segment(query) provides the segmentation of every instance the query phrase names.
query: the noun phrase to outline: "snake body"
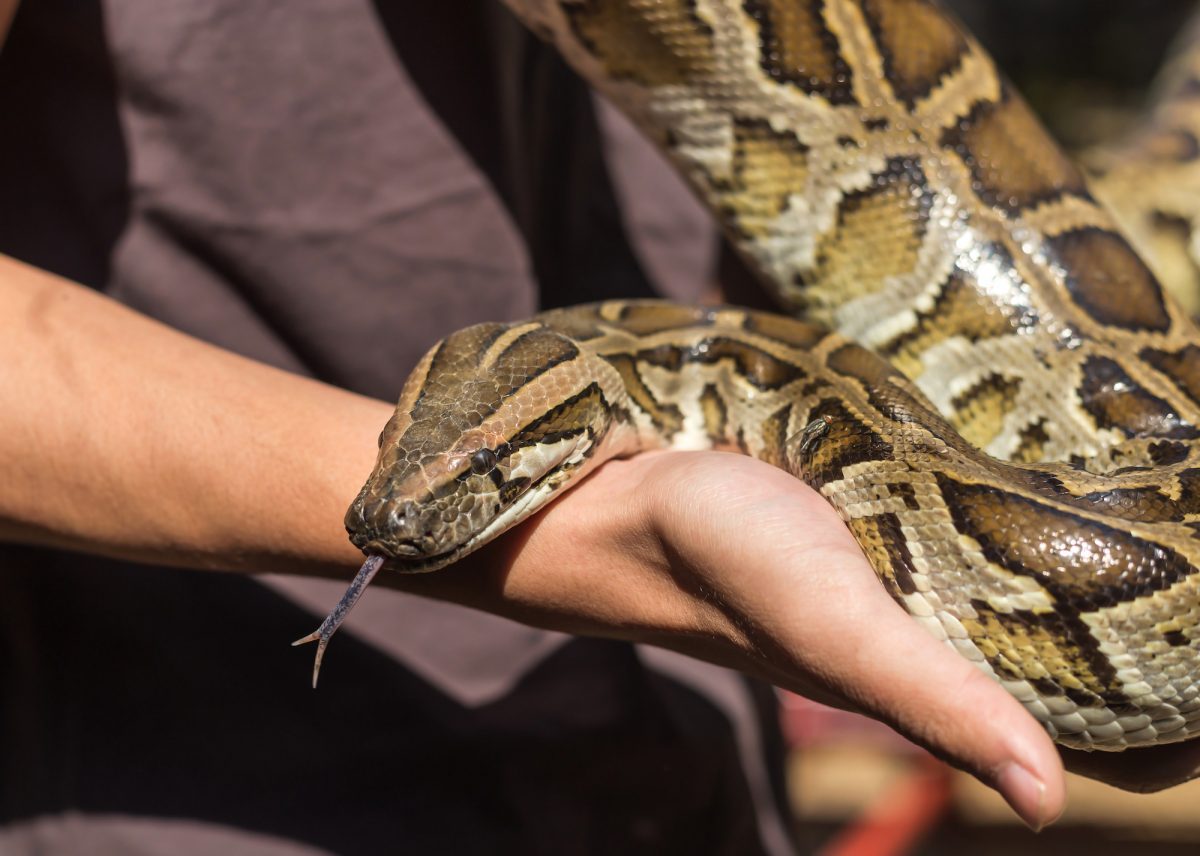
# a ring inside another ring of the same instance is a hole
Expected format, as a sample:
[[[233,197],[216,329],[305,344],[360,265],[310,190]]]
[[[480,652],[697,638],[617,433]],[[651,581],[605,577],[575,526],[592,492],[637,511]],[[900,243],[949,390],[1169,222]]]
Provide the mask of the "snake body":
[[[311,638],[324,643],[384,559],[401,571],[436,570],[515,524],[607,458],[654,446],[733,447],[783,467],[814,486],[841,513],[890,594],[930,631],[998,680],[1065,746],[1109,750],[1182,740],[1200,731],[1200,334],[1117,229],[1112,217],[974,40],[937,5],[926,0],[514,0],[508,5],[655,139],[720,220],[729,238],[795,319],[731,309],[696,309],[656,303],[613,303],[549,312],[527,322],[473,326],[439,343],[414,372],[382,437],[377,466],[346,517],[353,541],[371,556],[342,605]]]

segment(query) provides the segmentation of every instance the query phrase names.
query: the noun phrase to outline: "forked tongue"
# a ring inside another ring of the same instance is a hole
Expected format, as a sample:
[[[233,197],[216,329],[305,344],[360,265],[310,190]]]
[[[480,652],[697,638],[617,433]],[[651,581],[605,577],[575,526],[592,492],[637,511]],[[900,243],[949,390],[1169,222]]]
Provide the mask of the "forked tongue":
[[[353,608],[385,561],[383,556],[375,555],[369,557],[360,568],[344,595],[316,631],[292,643],[292,647],[318,640],[318,646],[314,664],[312,686],[316,688],[323,656],[330,639]]]

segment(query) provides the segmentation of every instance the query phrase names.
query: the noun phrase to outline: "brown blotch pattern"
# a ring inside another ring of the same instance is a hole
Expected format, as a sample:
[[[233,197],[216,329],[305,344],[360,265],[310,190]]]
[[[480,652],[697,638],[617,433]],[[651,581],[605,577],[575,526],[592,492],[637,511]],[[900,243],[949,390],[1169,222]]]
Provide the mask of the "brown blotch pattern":
[[[572,30],[581,43],[605,65],[609,74],[616,80],[630,80],[646,86],[679,85],[691,82],[712,71],[712,31],[696,14],[694,3],[689,0],[585,0],[585,2],[561,4]]]
[[[823,97],[833,105],[855,104],[851,70],[842,57],[838,40],[824,21],[825,0],[801,2],[794,0],[745,0],[742,7],[759,28],[760,65],[773,79],[796,86],[805,92]]]
[[[602,312],[605,304],[597,303],[588,305],[548,310],[538,314],[535,319],[552,329],[574,339],[585,342],[604,334],[604,326],[610,323],[604,319]]]
[[[1170,630],[1163,634],[1164,640],[1172,647],[1182,647],[1190,644],[1189,638],[1180,630]]]
[[[534,379],[578,355],[578,348],[568,339],[545,328],[536,328],[514,340],[485,371],[480,365],[480,357],[511,327],[498,324],[482,324],[454,333],[437,347],[420,396],[415,401],[411,412],[413,423],[438,423],[460,433],[468,427],[478,426],[501,405],[504,399],[514,394]]]
[[[671,438],[683,428],[683,416],[678,407],[669,403],[661,404],[646,385],[640,374],[637,360],[633,356],[622,354],[612,354],[604,357],[618,372],[631,400],[650,417],[665,437]]]
[[[743,326],[747,332],[763,335],[803,350],[813,349],[831,333],[826,327],[774,314],[753,312],[747,313]]]
[[[634,356],[638,362],[677,372],[683,364],[715,364],[723,360],[731,360],[743,378],[756,387],[766,390],[780,388],[791,382],[804,379],[808,376],[801,367],[793,363],[781,360],[764,351],[740,341],[720,336],[714,336],[697,342],[686,349],[670,345],[640,351]]]
[[[967,40],[957,26],[935,7],[924,0],[861,0],[862,10],[883,60],[884,72],[896,96],[910,107],[927,95],[948,75],[959,67],[968,48]]]
[[[734,228],[744,237],[750,239],[763,237],[771,231],[777,218],[786,208],[789,198],[805,191],[809,173],[807,159],[808,148],[790,132],[776,132],[767,122],[759,120],[737,120],[734,124],[732,179],[726,182],[714,181],[715,186],[720,197],[720,205]]]
[[[1168,403],[1141,388],[1118,363],[1106,357],[1091,357],[1083,364],[1083,380],[1079,389],[1079,396],[1084,407],[1093,417],[1099,427],[1120,430],[1130,437],[1159,437],[1167,439],[1194,439],[1200,436],[1196,428],[1181,418]]]
[[[609,412],[609,405],[598,384],[593,383],[580,392],[547,411],[519,429],[508,445],[510,450],[537,443],[552,443],[590,431],[596,432],[605,426],[597,424],[597,418]]]
[[[1188,469],[1176,474],[1176,478],[1179,484],[1179,497],[1177,504],[1182,515],[1188,516],[1200,513],[1200,469]]]
[[[1048,239],[1047,243],[1066,271],[1066,285],[1076,303],[1100,323],[1137,331],[1167,332],[1171,324],[1160,286],[1151,272],[1122,236],[1101,229],[1087,228],[1061,234]]]
[[[1123,710],[1128,704],[1114,670],[1085,625],[1075,617],[1050,611],[1034,613],[1027,611],[1001,612],[980,601],[972,601],[977,617],[963,620],[963,626],[989,662],[1004,679],[1029,681],[1047,696],[1067,696],[1082,707],[1100,708],[1109,703]]]
[[[953,399],[951,423],[970,443],[981,448],[987,447],[1003,428],[1004,418],[1013,409],[1021,384],[1021,380],[994,373],[981,379],[965,392]]]
[[[677,304],[653,302],[649,303],[632,302],[622,308],[618,320],[614,325],[634,335],[643,336],[666,331],[692,327],[707,326],[712,323],[712,316],[709,310]]]
[[[1102,609],[1168,588],[1192,572],[1190,562],[1170,549],[1101,523],[1081,519],[1077,515],[992,486],[960,482],[945,473],[935,474],[947,506],[960,532],[976,540],[985,558],[1012,573],[1035,578],[1052,594],[1061,610],[1071,603],[1082,612]]]
[[[702,391],[699,402],[704,421],[707,436],[715,442],[722,442],[726,437],[728,418],[727,408],[723,397],[714,385],[708,383]]]
[[[1150,444],[1147,451],[1153,464],[1162,467],[1169,466],[1180,463],[1188,457],[1190,447],[1184,443],[1166,441]]]
[[[864,386],[869,388],[883,384],[899,376],[898,371],[877,355],[858,345],[850,343],[843,346],[832,352],[827,358],[826,363],[829,368],[843,375],[859,380]]]
[[[941,145],[956,152],[973,174],[975,192],[988,204],[1013,214],[1068,193],[1087,197],[1086,186],[1081,172],[1060,149],[1022,99],[1007,89],[999,101],[981,101],[956,125],[945,132]]]
[[[923,400],[903,375],[879,356],[859,346],[849,344],[830,354],[826,361],[829,368],[862,384],[870,403],[880,415],[895,424],[888,427],[889,431],[898,430],[903,424],[918,424],[927,432],[951,447],[966,450],[967,445],[942,416]]]
[[[1148,348],[1142,350],[1139,355],[1141,359],[1153,366],[1167,376],[1177,387],[1194,401],[1200,404],[1200,347],[1188,345],[1174,353]]]
[[[488,365],[487,370],[497,373],[502,397],[508,397],[530,381],[560,364],[577,357],[579,353],[578,347],[569,339],[544,328],[539,328],[526,333],[513,341]]]
[[[762,460],[777,466],[784,466],[787,461],[787,451],[788,429],[792,414],[793,405],[788,404],[764,420],[761,431],[763,445]]]
[[[1113,517],[1144,523],[1171,522],[1181,522],[1186,514],[1200,512],[1200,497],[1195,490],[1187,491],[1177,500],[1173,500],[1159,491],[1156,487],[1119,488],[1088,494],[1081,497],[1071,497],[1067,500],[1072,504]]]
[[[887,490],[891,496],[900,498],[908,510],[921,510],[921,505],[917,498],[915,489],[913,485],[909,483],[895,483],[886,485]]]
[[[780,388],[794,381],[804,379],[808,376],[798,365],[778,359],[766,352],[732,339],[715,338],[703,343],[688,356],[691,361],[706,363],[714,363],[730,358],[737,366],[740,373],[755,387],[766,390]]]
[[[1050,437],[1045,428],[1045,419],[1041,419],[1021,429],[1017,449],[1013,456],[1014,461],[1030,463],[1042,461],[1045,456],[1046,448],[1050,441]]]
[[[849,525],[868,559],[890,594],[894,597],[915,593],[917,589],[913,579],[913,558],[897,514],[886,513],[852,520]]]
[[[840,479],[844,468],[865,461],[885,461],[894,459],[894,450],[891,444],[872,427],[856,417],[835,398],[820,401],[808,415],[809,421],[823,420],[827,427],[822,436],[809,445],[807,452],[801,454],[804,480],[818,490],[826,483]]]
[[[932,308],[918,314],[917,322],[912,328],[879,348],[880,352],[894,360],[899,368],[907,373],[918,373],[920,355],[933,346],[955,336],[960,336],[972,342],[1009,335],[1022,321],[1015,310],[987,298],[965,280],[960,273],[954,272],[940,290]]]
[[[917,160],[895,157],[889,161],[885,169],[875,175],[867,187],[846,194],[839,207],[837,228],[825,235],[818,245],[812,281],[842,301],[846,301],[883,290],[889,278],[910,273],[917,267],[933,200],[926,177]]]
[[[1135,140],[1129,152],[1129,157],[1151,162],[1186,163],[1197,159],[1200,155],[1200,141],[1191,131],[1181,128],[1165,128],[1141,136]]]

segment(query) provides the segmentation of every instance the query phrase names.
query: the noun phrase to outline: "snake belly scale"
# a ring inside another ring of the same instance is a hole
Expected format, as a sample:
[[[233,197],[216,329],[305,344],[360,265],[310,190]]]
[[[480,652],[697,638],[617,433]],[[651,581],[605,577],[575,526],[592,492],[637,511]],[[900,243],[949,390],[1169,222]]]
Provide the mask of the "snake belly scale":
[[[921,0],[512,0],[513,10],[653,137],[713,211],[732,241],[794,319],[733,309],[698,309],[651,302],[619,302],[549,312],[524,323],[479,325],[445,339],[416,368],[383,435],[378,464],[346,517],[353,541],[371,557],[336,613],[311,638],[324,644],[380,565],[411,572],[440,568],[516,524],[605,459],[653,447],[732,447],[784,468],[818,489],[846,521],[888,591],[917,621],[1000,682],[1065,746],[1111,750],[1183,740],[1200,729],[1200,334],[1115,226],[1112,218],[975,41],[935,3]]]

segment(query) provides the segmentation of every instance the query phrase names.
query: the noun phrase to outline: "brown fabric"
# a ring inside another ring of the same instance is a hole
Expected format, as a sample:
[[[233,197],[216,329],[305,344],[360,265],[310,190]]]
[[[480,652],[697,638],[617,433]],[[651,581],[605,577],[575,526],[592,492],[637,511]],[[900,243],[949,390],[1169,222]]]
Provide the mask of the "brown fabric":
[[[469,322],[518,318],[539,307],[652,291],[624,235],[590,98],[582,85],[493,2],[414,4],[335,0],[200,0],[196,2],[40,0],[23,4],[0,66],[0,250],[77,279],[192,334],[264,361],[390,399],[419,355],[438,337]],[[140,567],[51,551],[3,548],[0,565],[0,852],[268,853],[779,853],[789,848],[777,808],[779,770],[764,767],[774,728],[759,719],[766,707],[731,673],[610,642],[575,640],[378,590],[363,603],[315,694],[306,685],[311,653],[288,648],[338,596],[340,585],[282,579],[262,581]],[[710,233],[694,208],[645,204],[646,199],[684,198],[676,183],[661,195],[644,147],[617,168],[646,236],[637,249],[659,270],[675,271],[670,258],[704,259]],[[670,290],[683,296],[704,286],[700,261],[691,280],[676,272]]]

